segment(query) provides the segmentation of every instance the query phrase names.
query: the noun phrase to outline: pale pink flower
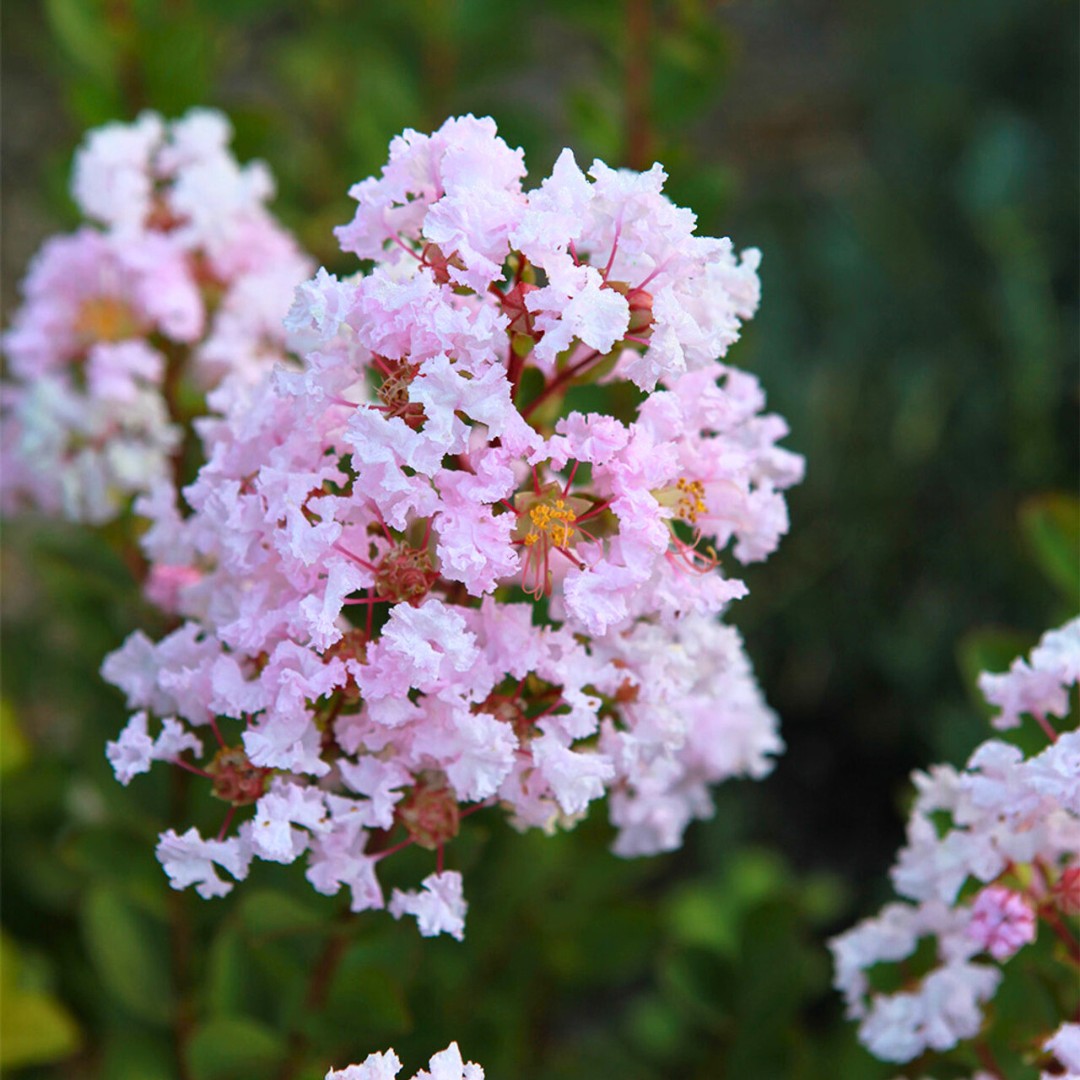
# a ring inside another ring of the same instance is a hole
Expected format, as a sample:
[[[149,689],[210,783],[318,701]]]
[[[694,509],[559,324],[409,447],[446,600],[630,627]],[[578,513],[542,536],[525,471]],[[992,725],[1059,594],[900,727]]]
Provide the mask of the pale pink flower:
[[[464,938],[464,921],[467,905],[463,897],[461,874],[455,871],[445,871],[430,875],[422,881],[422,892],[394,890],[389,905],[389,911],[397,920],[407,914],[416,918],[421,935],[427,937],[447,933],[459,940]]]

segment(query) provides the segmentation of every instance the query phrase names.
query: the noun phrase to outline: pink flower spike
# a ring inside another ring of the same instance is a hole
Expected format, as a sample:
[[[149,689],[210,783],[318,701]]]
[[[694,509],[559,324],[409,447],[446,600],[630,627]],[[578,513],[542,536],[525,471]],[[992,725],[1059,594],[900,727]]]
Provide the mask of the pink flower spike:
[[[1036,921],[1034,913],[1022,895],[999,885],[994,885],[981,890],[972,907],[972,918],[967,931],[969,936],[983,947],[999,962],[1009,959],[1023,946],[1035,940],[1036,932]]]

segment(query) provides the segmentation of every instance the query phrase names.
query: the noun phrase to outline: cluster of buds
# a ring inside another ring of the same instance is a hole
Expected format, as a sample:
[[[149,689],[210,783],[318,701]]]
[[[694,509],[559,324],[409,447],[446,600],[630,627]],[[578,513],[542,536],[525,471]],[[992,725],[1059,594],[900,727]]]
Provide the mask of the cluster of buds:
[[[1033,756],[998,738],[978,746],[963,770],[941,765],[914,776],[917,793],[908,828],[908,839],[893,868],[893,883],[906,902],[895,902],[832,941],[837,982],[865,1045],[882,1061],[909,1062],[928,1051],[944,1052],[966,1042],[992,1078],[1006,1075],[994,1062],[995,1033],[985,1012],[1007,973],[1006,965],[1041,935],[1050,936],[1060,979],[1045,977],[1047,992],[1060,994],[1059,1015],[1075,1016],[1080,1000],[1080,923],[1080,729],[1060,730],[1069,713],[1069,696],[1080,681],[1080,618],[1045,634],[1028,661],[1018,659],[1007,674],[983,674],[979,683],[989,702],[1000,710],[993,723],[1000,729],[1017,727],[1026,713],[1045,734],[1049,744]],[[1080,1072],[1080,1025],[1065,1023],[1055,1033],[1028,1031],[1023,1045],[1010,1047],[1049,1078]],[[900,968],[901,988],[885,992],[879,981],[893,966]],[[932,943],[932,958],[924,963],[920,942]]]
[[[394,141],[383,175],[355,185],[356,218],[337,232],[344,249],[376,264],[369,273],[340,281],[323,270],[298,289],[285,324],[304,361],[232,395],[222,414],[198,422],[206,464],[179,497],[167,482],[155,486],[135,507],[149,521],[142,547],[182,624],[158,643],[137,632],[105,662],[104,676],[126,692],[135,717],[107,751],[123,783],[162,759],[199,773],[230,806],[217,839],[167,831],[157,852],[173,884],[211,897],[229,891],[255,858],[287,863],[306,858],[308,880],[323,894],[349,888],[354,911],[381,907],[417,918],[422,934],[462,934],[465,908],[460,874],[445,867],[444,851],[470,813],[499,804],[517,828],[568,828],[606,793],[622,856],[677,849],[690,820],[712,813],[709,785],[732,775],[764,776],[782,745],[735,630],[718,619],[747,589],[721,565],[767,558],[788,526],[784,490],[802,477],[802,459],[776,445],[788,429],[767,413],[757,379],[720,361],[758,301],[757,252],[736,257],[729,241],[694,236],[694,217],[662,195],[663,170],[632,174],[594,163],[587,178],[567,150],[537,190],[523,191],[523,155],[499,139],[492,121],[463,117],[427,137],[410,131]],[[383,894],[375,873],[380,860],[410,843],[434,851],[435,867],[420,889]],[[574,409],[575,390],[594,383],[622,384],[620,416]],[[217,747],[209,762],[201,756],[206,728]]]
[[[184,449],[184,424],[207,407],[202,396],[230,377],[248,382],[261,377],[286,355],[283,319],[295,287],[310,274],[310,263],[263,205],[274,191],[270,173],[259,161],[241,168],[228,150],[231,128],[220,113],[199,109],[170,125],[149,111],[131,125],[111,124],[91,133],[76,159],[71,193],[88,222],[72,234],[51,237],[36,256],[22,287],[24,301],[2,341],[10,378],[0,387],[3,426],[1,502],[6,513],[28,507],[53,515],[100,525],[126,511],[133,497],[176,475]]]

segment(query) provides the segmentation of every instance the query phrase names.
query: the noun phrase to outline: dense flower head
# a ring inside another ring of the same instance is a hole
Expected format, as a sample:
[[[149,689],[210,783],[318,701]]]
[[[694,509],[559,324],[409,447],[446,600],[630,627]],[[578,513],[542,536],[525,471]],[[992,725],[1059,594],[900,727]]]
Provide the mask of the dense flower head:
[[[256,380],[284,357],[285,333],[281,323],[294,287],[310,273],[310,264],[264,207],[274,188],[267,168],[259,162],[240,167],[227,148],[232,131],[222,114],[199,108],[170,124],[148,111],[131,124],[109,124],[90,133],[76,158],[71,192],[90,225],[45,241],[22,284],[23,302],[2,340],[10,380],[2,385],[3,439],[3,507],[7,512],[30,505],[51,514],[100,524],[119,514],[133,496],[169,479],[183,440],[182,422],[200,407],[191,400],[228,377]]]
[[[594,163],[591,184],[564,153],[552,178],[526,194],[522,155],[498,139],[493,122],[465,116],[428,137],[409,132],[394,141],[383,175],[355,185],[356,219],[337,232],[344,248],[376,263],[369,273],[340,281],[323,270],[298,288],[286,324],[304,362],[251,385],[228,384],[209,397],[216,413],[196,422],[206,462],[179,502],[169,484],[157,484],[135,504],[151,524],[143,538],[153,591],[182,622],[159,643],[136,633],[105,662],[105,677],[124,690],[135,715],[108,753],[124,783],[176,746],[172,725],[245,766],[246,800],[225,796],[214,762],[197,765],[231,807],[254,805],[254,818],[214,841],[168,833],[159,854],[174,884],[217,894],[245,875],[252,858],[288,863],[304,857],[312,886],[326,894],[348,887],[354,911],[380,907],[416,918],[422,934],[462,934],[466,906],[460,873],[443,867],[443,851],[470,812],[499,803],[519,829],[569,827],[606,793],[621,855],[677,849],[689,822],[712,813],[708,785],[735,775],[764,776],[782,745],[735,630],[717,619],[747,588],[725,565],[766,559],[788,527],[784,491],[802,476],[802,459],[778,446],[787,425],[767,413],[757,379],[717,360],[757,301],[752,259],[737,266],[726,243],[693,237],[693,216],[662,196],[662,170],[626,174]],[[406,843],[436,851],[437,866],[417,890],[395,890],[387,902],[376,877],[377,862]],[[566,399],[571,386],[600,379],[637,382],[619,415],[575,409]]]
[[[1043,933],[1059,936],[1062,963],[1080,965],[1080,945],[1065,923],[1080,911],[1074,899],[1080,874],[1080,730],[1057,731],[1045,726],[1050,743],[1031,755],[997,738],[979,745],[961,771],[944,764],[914,775],[916,794],[904,845],[892,870],[893,884],[906,901],[893,903],[832,941],[836,986],[844,993],[849,1016],[860,1021],[860,1038],[875,1055],[886,1061],[907,1062],[929,1049],[943,1051],[977,1035],[984,1024],[983,1006],[995,993],[1004,973],[999,968]],[[1044,635],[1029,663],[1018,659],[1006,676],[982,675],[980,685],[993,705],[1046,718],[1026,694],[1032,670],[1048,674],[1065,702],[1080,679],[1080,618]],[[874,988],[870,972],[878,965],[909,961],[923,940],[933,941],[936,965],[923,975],[911,975],[900,992],[884,993]],[[1068,716],[1067,704],[1053,711],[1060,719]]]

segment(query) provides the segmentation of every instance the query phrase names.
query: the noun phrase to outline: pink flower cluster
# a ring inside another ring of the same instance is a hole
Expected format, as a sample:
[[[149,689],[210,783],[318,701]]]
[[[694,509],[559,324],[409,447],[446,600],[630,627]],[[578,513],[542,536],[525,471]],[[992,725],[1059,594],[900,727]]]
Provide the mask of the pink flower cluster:
[[[694,236],[694,217],[663,196],[660,166],[640,175],[595,163],[586,178],[567,150],[538,190],[524,192],[522,155],[498,138],[493,121],[462,117],[426,137],[410,131],[394,141],[383,175],[355,185],[356,219],[337,231],[344,248],[376,263],[369,273],[340,281],[323,270],[298,290],[286,323],[305,362],[232,396],[222,416],[197,422],[207,461],[179,507],[168,484],[157,485],[137,506],[152,523],[143,541],[158,592],[185,621],[157,644],[138,632],[105,662],[104,676],[125,691],[135,716],[107,752],[122,783],[164,759],[201,773],[232,808],[254,805],[254,818],[210,841],[191,831],[163,835],[158,854],[174,885],[220,896],[259,858],[288,864],[304,856],[310,883],[323,894],[349,888],[354,911],[384,906],[376,863],[409,842],[436,851],[436,868],[417,891],[393,892],[390,913],[416,917],[422,933],[461,935],[465,910],[460,874],[443,868],[443,850],[468,812],[499,803],[519,829],[569,827],[606,793],[623,856],[677,849],[690,820],[712,813],[708,784],[736,775],[764,776],[782,745],[735,630],[716,619],[746,587],[720,568],[727,547],[743,563],[768,557],[788,526],[783,491],[802,477],[802,459],[776,445],[788,429],[765,405],[757,379],[718,361],[757,302],[756,253],[736,259],[729,242]],[[625,405],[620,416],[572,408],[575,388],[596,380],[611,384]],[[200,764],[181,756],[210,739],[217,746]]]
[[[446,1049],[436,1054],[430,1059],[428,1069],[418,1071],[410,1080],[484,1080],[485,1073],[482,1067],[472,1062],[464,1063],[457,1042],[452,1042]],[[402,1066],[394,1050],[370,1054],[362,1064],[350,1066],[342,1070],[332,1070],[327,1073],[325,1080],[395,1080]]]
[[[943,1051],[978,1035],[984,1022],[983,1007],[994,995],[1003,976],[999,966],[1036,938],[1037,927],[1062,939],[1059,948],[1063,963],[1080,966],[1080,943],[1066,924],[1080,912],[1080,731],[1047,729],[1051,744],[1032,757],[1000,739],[990,739],[977,748],[962,771],[943,764],[913,776],[917,792],[906,837],[892,872],[894,887],[908,902],[895,902],[832,941],[837,988],[844,992],[849,1016],[860,1020],[859,1037],[874,1054],[885,1061],[908,1062],[928,1049]],[[1045,711],[1067,716],[1068,691],[1080,681],[1080,618],[1044,635],[1028,662],[1017,660],[1007,675],[983,675],[980,683],[990,702],[1013,712],[1030,711],[1045,723]],[[869,970],[878,964],[903,962],[913,955],[922,939],[934,940],[937,965],[895,993],[881,993],[873,987]],[[1032,671],[1039,673],[1040,689],[1032,695]]]
[[[274,190],[268,170],[259,162],[240,167],[229,152],[230,126],[220,113],[197,109],[171,125],[149,111],[129,125],[110,124],[91,133],[76,157],[72,190],[81,212],[93,223],[47,241],[35,258],[22,287],[24,301],[2,341],[10,378],[0,389],[3,426],[1,503],[7,513],[30,505],[49,514],[100,524],[117,516],[135,495],[168,478],[184,437],[180,422],[202,409],[197,397],[230,375],[251,381],[284,357],[285,334],[281,323],[295,286],[310,274],[310,264],[263,206]]]

